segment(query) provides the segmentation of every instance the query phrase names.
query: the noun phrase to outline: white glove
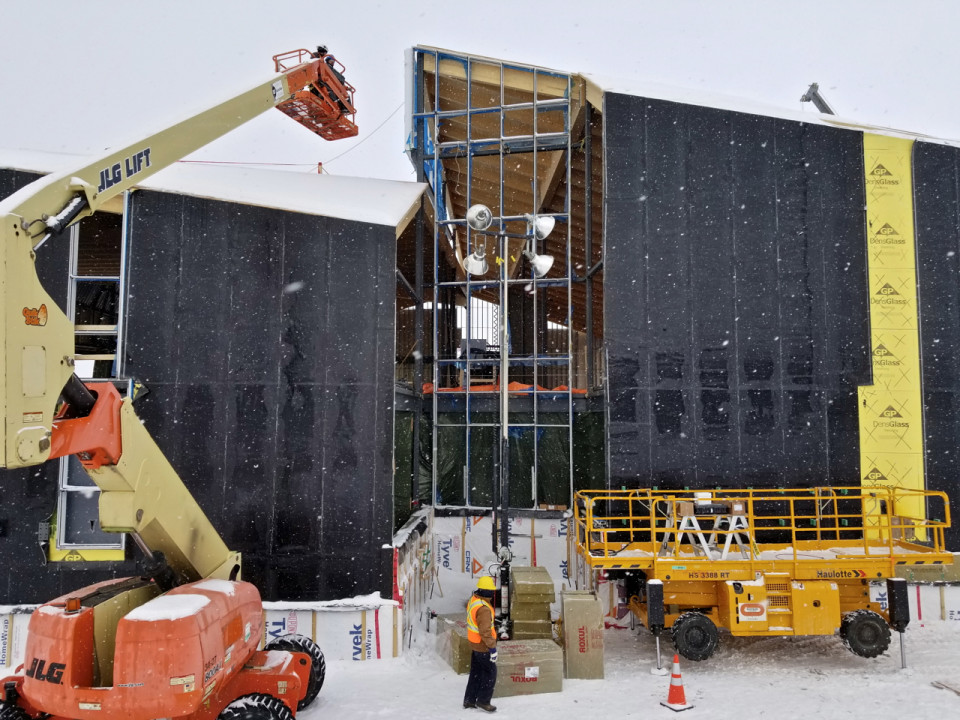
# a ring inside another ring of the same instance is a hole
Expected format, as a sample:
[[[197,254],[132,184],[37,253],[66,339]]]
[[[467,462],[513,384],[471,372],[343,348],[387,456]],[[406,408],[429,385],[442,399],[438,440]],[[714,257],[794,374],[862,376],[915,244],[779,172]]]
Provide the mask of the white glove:
[[[489,651],[489,657],[491,662],[496,663],[498,654],[498,652],[496,648],[494,648]]]

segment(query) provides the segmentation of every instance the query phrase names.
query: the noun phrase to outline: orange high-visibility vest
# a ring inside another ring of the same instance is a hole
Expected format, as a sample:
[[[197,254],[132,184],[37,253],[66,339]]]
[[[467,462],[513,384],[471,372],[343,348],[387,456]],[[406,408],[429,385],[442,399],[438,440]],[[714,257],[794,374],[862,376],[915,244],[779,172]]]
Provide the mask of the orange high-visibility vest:
[[[496,639],[496,633],[492,624],[493,614],[493,608],[491,603],[485,599],[476,596],[472,596],[467,608],[467,637],[469,642],[478,643],[482,643],[483,640],[480,634],[477,619],[477,612],[481,607],[486,606],[491,614],[491,618],[490,637]]]

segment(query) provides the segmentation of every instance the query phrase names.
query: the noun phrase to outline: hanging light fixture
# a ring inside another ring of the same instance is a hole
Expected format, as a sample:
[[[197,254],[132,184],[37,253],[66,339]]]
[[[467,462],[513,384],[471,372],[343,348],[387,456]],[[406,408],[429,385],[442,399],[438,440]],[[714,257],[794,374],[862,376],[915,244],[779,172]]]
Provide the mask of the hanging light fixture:
[[[528,225],[528,235],[532,235],[538,240],[542,240],[549,236],[555,226],[555,218],[549,215],[543,216],[536,216],[529,214],[524,215]]]
[[[491,210],[483,204],[476,204],[469,208],[466,218],[468,226],[473,230],[479,232],[485,231],[492,223],[493,218]],[[489,266],[486,260],[486,248],[478,248],[462,260],[462,266],[467,273],[473,275],[483,275],[488,272]]]
[[[543,240],[553,231],[556,219],[552,216],[537,216],[526,214],[528,241],[523,255],[530,263],[536,278],[542,278],[548,273],[554,262],[554,257],[550,255],[538,255],[534,249],[534,241]]]
[[[554,262],[554,257],[550,255],[538,255],[533,250],[528,248],[523,251],[523,255],[530,263],[536,278],[538,279],[543,277],[548,273]]]
[[[482,204],[475,204],[469,208],[466,218],[467,222],[471,229],[478,231],[483,231],[491,226],[493,218],[490,208]]]
[[[477,248],[474,252],[464,258],[462,262],[462,266],[466,272],[472,275],[483,275],[488,272],[489,266],[486,259],[485,252],[482,248]]]

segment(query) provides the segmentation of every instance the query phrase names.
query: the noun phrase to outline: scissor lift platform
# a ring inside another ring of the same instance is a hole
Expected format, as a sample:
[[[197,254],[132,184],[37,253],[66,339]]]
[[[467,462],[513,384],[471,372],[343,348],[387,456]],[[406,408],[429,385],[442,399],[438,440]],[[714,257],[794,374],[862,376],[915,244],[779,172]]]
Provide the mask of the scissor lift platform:
[[[946,494],[887,487],[817,487],[775,490],[665,490],[581,491],[575,495],[572,537],[578,557],[574,574],[578,588],[594,589],[601,573],[625,582],[630,610],[656,635],[669,627],[678,652],[691,660],[705,660],[717,647],[719,627],[739,636],[828,635],[837,631],[855,654],[871,658],[885,651],[890,642],[890,626],[902,631],[910,620],[904,581],[895,579],[898,566],[952,564],[954,556],[944,550],[944,531],[951,524]]]
[[[950,525],[949,506],[945,493],[884,487],[823,487],[775,490],[666,490],[580,491],[574,499],[574,536],[578,554],[591,570],[641,570],[652,580],[712,579],[753,580],[758,574],[785,573],[796,579],[851,578],[879,579],[893,576],[898,565],[952,563],[953,555],[944,550],[944,530]]]

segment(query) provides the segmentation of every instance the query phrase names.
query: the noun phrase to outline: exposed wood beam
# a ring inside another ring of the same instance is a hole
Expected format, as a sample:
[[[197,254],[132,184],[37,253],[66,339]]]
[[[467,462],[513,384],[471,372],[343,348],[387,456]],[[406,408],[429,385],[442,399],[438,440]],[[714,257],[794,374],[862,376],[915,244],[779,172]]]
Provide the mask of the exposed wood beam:
[[[521,69],[492,59],[488,61],[479,59],[471,64],[471,78],[473,82],[500,87],[501,81],[501,64],[503,84],[505,88],[516,89],[532,93],[534,88],[534,69]],[[564,97],[567,93],[568,82],[566,78],[538,71],[536,77],[536,87],[538,94],[556,97]],[[448,77],[466,81],[466,67],[460,60],[440,58],[439,73],[441,77]],[[437,71],[435,55],[423,53],[424,72],[432,73]]]

